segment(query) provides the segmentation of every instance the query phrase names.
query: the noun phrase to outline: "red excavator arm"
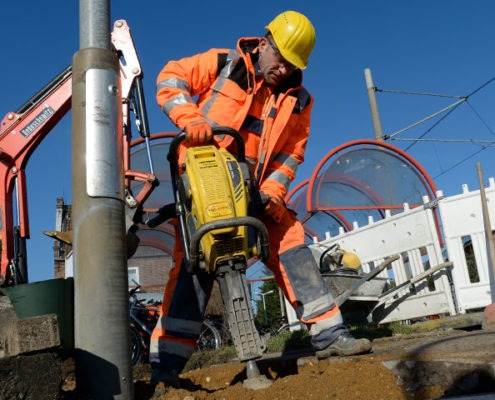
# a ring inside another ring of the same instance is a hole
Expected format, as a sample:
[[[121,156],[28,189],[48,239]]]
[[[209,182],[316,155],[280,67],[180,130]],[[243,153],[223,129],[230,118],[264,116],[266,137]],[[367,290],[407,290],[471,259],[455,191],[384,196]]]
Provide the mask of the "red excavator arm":
[[[1,122],[0,131],[0,236],[1,243],[0,276],[0,286],[18,283],[27,283],[27,267],[18,264],[25,258],[20,254],[25,247],[25,240],[30,237],[25,169],[30,156],[50,131],[66,114],[71,106],[72,84],[72,67],[68,67],[37,93],[15,112],[8,112]],[[120,61],[120,71],[122,96],[123,130],[124,140],[123,153],[126,183],[128,188],[131,179],[146,182],[136,200],[141,203],[148,197],[157,182],[153,174],[130,170],[130,112],[135,111],[137,125],[142,135],[149,135],[145,110],[140,106],[144,106],[141,81],[142,71],[128,25],[124,20],[117,20],[112,33],[112,43]],[[14,228],[14,190],[16,192],[18,208],[17,212],[19,225]],[[139,93],[135,94],[137,88]]]

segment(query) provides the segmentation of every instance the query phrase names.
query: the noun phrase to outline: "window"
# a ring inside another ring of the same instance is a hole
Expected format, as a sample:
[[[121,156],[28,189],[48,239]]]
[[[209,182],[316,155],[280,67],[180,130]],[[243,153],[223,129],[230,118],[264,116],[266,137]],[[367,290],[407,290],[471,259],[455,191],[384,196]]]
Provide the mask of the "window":
[[[128,285],[131,286],[135,286],[139,285],[139,268],[137,267],[132,267],[128,268]]]

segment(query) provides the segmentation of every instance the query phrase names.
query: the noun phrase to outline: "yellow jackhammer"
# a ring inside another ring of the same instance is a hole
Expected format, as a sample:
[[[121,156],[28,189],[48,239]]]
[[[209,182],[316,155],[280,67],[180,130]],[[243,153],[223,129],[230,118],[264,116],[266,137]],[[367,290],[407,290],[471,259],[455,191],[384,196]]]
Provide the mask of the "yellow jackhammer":
[[[185,138],[185,132],[179,133],[170,144],[168,156],[175,202],[175,214],[179,222],[180,239],[184,253],[184,259],[189,273],[194,274],[201,270],[214,274],[218,282],[228,318],[228,324],[239,359],[246,364],[247,378],[244,382],[244,386],[256,389],[269,386],[269,380],[261,375],[255,361],[260,358],[266,349],[266,345],[255,326],[246,276],[248,260],[257,256],[262,262],[269,259],[269,242],[267,229],[262,222],[248,213],[251,187],[250,173],[245,159],[244,143],[238,132],[229,128],[214,128],[214,135],[231,135],[237,144],[237,156],[235,157],[224,148],[219,148],[213,144],[187,148],[185,163],[179,167],[178,163],[179,145]]]

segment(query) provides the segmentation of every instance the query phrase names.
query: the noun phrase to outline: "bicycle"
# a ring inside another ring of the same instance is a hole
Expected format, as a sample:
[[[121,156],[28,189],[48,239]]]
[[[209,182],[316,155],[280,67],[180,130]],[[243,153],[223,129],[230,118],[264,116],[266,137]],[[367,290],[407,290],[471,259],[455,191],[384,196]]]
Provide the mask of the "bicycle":
[[[138,285],[129,291],[130,317],[130,333],[131,359],[132,365],[134,365],[148,361],[151,336],[152,332],[158,321],[160,314],[160,309],[161,301],[150,300],[145,304],[143,299],[138,299],[137,294],[141,286]],[[205,317],[197,343],[197,349],[201,351],[219,349],[223,343],[222,336],[214,321]]]
[[[220,348],[223,343],[222,338],[220,333],[211,320],[205,319],[203,322],[203,324],[200,335],[197,342],[197,348],[199,351],[216,350]]]
[[[160,309],[161,301],[157,301],[151,300],[144,304],[145,299],[138,299],[137,294],[139,291],[140,287],[139,285],[129,291],[130,319],[130,331],[131,357],[132,366],[148,360],[151,335],[160,315]]]
[[[285,335],[285,332],[289,332],[293,329],[303,329],[301,323],[298,321],[294,323],[288,324],[287,317],[284,316],[280,317],[274,318],[271,324],[263,325],[257,325],[257,328],[261,336],[267,339],[281,335]]]

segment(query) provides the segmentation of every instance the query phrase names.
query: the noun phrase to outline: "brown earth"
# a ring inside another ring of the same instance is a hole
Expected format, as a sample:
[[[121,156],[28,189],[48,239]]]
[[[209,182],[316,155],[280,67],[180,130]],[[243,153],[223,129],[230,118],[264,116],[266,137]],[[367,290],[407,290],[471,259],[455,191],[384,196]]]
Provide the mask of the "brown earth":
[[[171,389],[158,399],[185,400],[221,399],[230,400],[264,400],[319,399],[374,400],[398,400],[415,398],[408,395],[403,389],[398,386],[396,376],[379,362],[364,358],[356,357],[350,363],[344,360],[330,361],[309,361],[295,370],[290,369],[268,368],[266,375],[272,382],[270,388],[254,390],[245,388],[242,384],[245,374],[243,365],[237,363],[203,368],[185,373],[180,376],[181,389]],[[148,381],[137,381],[135,388],[136,399],[148,399],[151,394]],[[433,395],[422,399],[434,398],[440,394],[437,388],[428,388],[428,392]]]
[[[256,362],[262,375],[267,377],[272,384],[267,388],[255,390],[246,388],[244,384],[246,378],[245,363],[230,362],[194,369],[180,375],[180,388],[168,388],[167,393],[153,399],[190,400],[296,400],[300,399],[365,400],[429,400],[464,394],[491,393],[495,388],[495,330],[462,331],[448,330],[444,331],[374,339],[372,352],[365,355],[349,357],[335,357],[325,360],[318,361],[311,352],[306,350],[284,354],[271,354]],[[153,391],[150,385],[150,365],[140,365],[134,370],[135,390],[135,400],[152,399]],[[66,384],[66,399],[73,398],[70,394],[75,385],[69,380]]]
[[[258,361],[259,371],[271,381],[271,386],[265,389],[254,390],[245,388],[243,383],[246,378],[245,365],[233,362],[191,370],[180,375],[181,389],[170,388],[160,399],[187,400],[222,400],[249,400],[268,399],[272,400],[307,399],[360,400],[424,400],[437,399],[444,396],[492,392],[495,387],[494,373],[495,351],[495,330],[467,331],[447,330],[418,334],[374,339],[372,352],[365,355],[349,357],[335,357],[319,361],[310,353],[300,353],[271,355]],[[151,396],[148,371],[136,379],[135,392],[137,400],[147,399]]]

